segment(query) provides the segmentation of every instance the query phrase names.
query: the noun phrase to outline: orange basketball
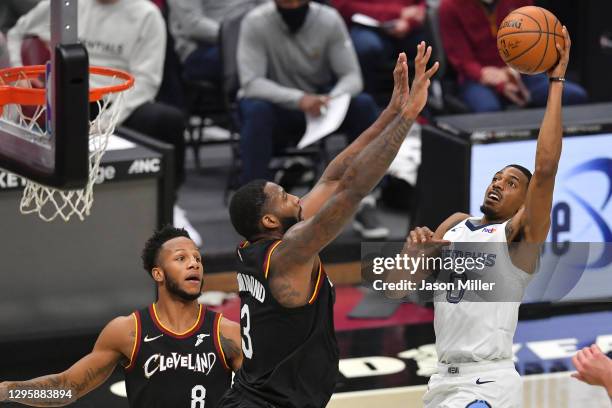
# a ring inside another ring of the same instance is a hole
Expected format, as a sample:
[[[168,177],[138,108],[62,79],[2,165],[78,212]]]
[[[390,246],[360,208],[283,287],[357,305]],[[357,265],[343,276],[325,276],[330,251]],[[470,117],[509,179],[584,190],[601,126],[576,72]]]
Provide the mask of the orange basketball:
[[[560,56],[555,46],[556,42],[564,47],[564,38],[562,32],[562,25],[552,13],[545,9],[534,6],[527,6],[512,11],[501,23],[497,36],[497,45],[499,53],[504,62],[518,71],[527,74],[535,74],[546,72],[556,64]]]

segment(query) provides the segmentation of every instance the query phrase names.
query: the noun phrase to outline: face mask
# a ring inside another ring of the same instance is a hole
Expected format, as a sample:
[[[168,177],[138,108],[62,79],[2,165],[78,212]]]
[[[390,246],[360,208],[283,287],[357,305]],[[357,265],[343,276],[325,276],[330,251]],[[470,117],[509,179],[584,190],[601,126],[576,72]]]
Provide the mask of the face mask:
[[[297,32],[303,25],[309,10],[309,4],[308,2],[303,5],[297,8],[288,9],[282,8],[277,6],[277,10],[291,33]]]

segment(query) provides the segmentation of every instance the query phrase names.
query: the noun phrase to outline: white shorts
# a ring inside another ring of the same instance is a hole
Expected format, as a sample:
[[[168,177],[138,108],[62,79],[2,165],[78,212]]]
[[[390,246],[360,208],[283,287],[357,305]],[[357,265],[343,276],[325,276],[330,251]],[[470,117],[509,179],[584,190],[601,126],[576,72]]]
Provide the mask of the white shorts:
[[[438,364],[438,374],[434,374],[429,380],[428,389],[424,397],[424,408],[521,408],[523,396],[522,381],[512,361],[501,361],[499,362],[486,362],[451,365]]]

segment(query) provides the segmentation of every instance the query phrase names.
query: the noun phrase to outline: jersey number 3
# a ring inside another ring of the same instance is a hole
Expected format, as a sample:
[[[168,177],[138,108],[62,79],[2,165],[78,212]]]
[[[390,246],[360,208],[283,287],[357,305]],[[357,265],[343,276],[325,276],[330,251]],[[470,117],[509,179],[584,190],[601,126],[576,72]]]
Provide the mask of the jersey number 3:
[[[241,316],[240,314],[241,324],[244,318],[245,323],[242,327],[242,347],[243,353],[245,358],[251,359],[253,355],[253,349],[252,340],[250,336],[250,314],[248,304],[244,304],[241,310]]]

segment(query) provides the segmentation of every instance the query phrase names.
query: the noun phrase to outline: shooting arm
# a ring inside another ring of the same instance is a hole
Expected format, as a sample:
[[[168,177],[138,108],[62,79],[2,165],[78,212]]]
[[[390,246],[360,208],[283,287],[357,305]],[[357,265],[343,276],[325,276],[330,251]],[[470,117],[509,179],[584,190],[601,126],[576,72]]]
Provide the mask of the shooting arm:
[[[68,405],[102,384],[112,373],[116,365],[125,355],[121,350],[128,348],[135,340],[136,334],[133,317],[120,317],[110,322],[102,331],[91,353],[84,357],[64,372],[48,375],[25,381],[11,381],[0,383],[0,401],[12,401],[31,406],[41,407],[62,406]],[[57,390],[61,397],[43,398],[30,397],[37,394],[31,394],[24,398],[14,398],[29,390],[45,391],[45,397]]]
[[[534,173],[529,185],[524,206],[507,225],[506,234],[509,243],[522,233],[525,242],[541,243],[545,241],[550,225],[550,217],[555,179],[562,148],[562,104],[563,82],[550,82],[549,87],[547,105],[538,137]],[[559,62],[548,74],[552,77],[564,77],[568,62],[571,43],[567,30],[564,26],[565,47],[563,48],[557,43],[557,48],[561,56]]]

